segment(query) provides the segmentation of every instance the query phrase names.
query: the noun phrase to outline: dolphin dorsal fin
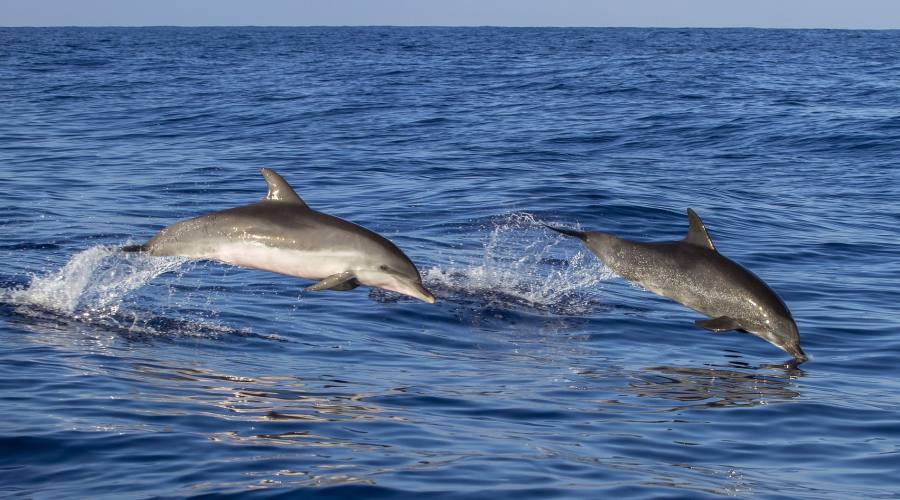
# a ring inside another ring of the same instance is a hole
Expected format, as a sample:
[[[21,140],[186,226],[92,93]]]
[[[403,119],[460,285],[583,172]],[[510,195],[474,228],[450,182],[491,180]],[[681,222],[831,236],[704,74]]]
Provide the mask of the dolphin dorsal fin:
[[[306,204],[293,189],[281,176],[271,169],[263,168],[260,171],[267,183],[268,191],[265,200],[270,201],[277,201],[302,205],[307,206]]]
[[[687,208],[687,212],[689,220],[689,226],[688,233],[683,241],[687,243],[706,248],[712,250],[716,250],[703,223],[697,214],[691,208]]]

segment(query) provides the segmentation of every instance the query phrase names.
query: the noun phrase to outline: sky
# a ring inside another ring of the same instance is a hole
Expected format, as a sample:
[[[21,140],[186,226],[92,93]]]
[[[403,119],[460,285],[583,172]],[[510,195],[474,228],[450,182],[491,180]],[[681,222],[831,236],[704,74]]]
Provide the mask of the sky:
[[[900,0],[0,0],[0,26],[245,26],[375,25],[426,26],[543,26],[724,27],[900,29]]]

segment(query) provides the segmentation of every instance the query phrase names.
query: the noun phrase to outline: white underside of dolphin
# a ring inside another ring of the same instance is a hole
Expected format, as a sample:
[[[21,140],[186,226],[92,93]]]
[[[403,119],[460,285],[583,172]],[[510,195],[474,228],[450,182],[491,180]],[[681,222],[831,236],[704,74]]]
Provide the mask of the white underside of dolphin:
[[[206,258],[241,267],[251,268],[304,278],[319,280],[348,270],[347,264],[357,258],[357,252],[302,251],[269,247],[265,244],[253,242],[226,244],[219,246],[216,251],[207,256],[197,256],[201,258]]]
[[[251,268],[320,281],[306,290],[349,290],[361,285],[383,288],[431,303],[436,299],[422,284],[420,274],[410,259],[391,242],[374,232],[344,220],[311,209],[281,176],[265,167],[261,172],[268,185],[267,196],[260,202],[208,214],[176,223],[161,230],[144,245],[125,247],[125,251],[142,251],[161,256],[181,256],[189,258],[213,260],[237,266]]]

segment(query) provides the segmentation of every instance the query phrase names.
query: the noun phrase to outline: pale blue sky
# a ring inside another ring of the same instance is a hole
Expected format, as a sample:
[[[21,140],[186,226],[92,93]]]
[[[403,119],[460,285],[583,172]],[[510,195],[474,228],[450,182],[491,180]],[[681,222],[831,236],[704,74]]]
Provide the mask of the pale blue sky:
[[[498,0],[0,0],[0,26],[111,26],[181,25],[190,26],[231,25],[426,25],[457,26],[488,25],[501,26],[583,26],[752,27],[843,28],[900,28],[900,0]]]

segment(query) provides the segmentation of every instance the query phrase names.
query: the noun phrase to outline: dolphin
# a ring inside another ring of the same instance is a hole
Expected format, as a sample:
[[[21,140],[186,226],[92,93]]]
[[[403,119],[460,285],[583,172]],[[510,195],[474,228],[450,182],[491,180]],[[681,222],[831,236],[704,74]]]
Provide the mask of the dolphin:
[[[261,172],[268,185],[267,195],[259,202],[217,212],[178,222],[161,230],[144,244],[122,247],[125,252],[145,252],[155,256],[180,256],[195,259],[205,259],[319,281],[305,288],[309,291],[328,290],[347,291],[362,285],[386,289],[430,303],[435,303],[435,297],[424,287],[418,270],[408,257],[389,240],[367,229],[336,217],[311,209],[281,176],[271,169],[262,168]]]
[[[692,209],[688,208],[689,229],[686,237],[678,241],[652,242],[646,243],[626,240],[604,232],[584,232],[550,226],[546,227],[563,234],[578,238],[613,272],[630,281],[635,282],[652,292],[669,298],[711,318],[694,321],[696,325],[717,333],[733,330],[751,333],[782,349],[801,363],[808,358],[801,349],[798,328],[788,308],[778,295],[758,277],[742,266],[722,255],[717,251],[702,221]]]

